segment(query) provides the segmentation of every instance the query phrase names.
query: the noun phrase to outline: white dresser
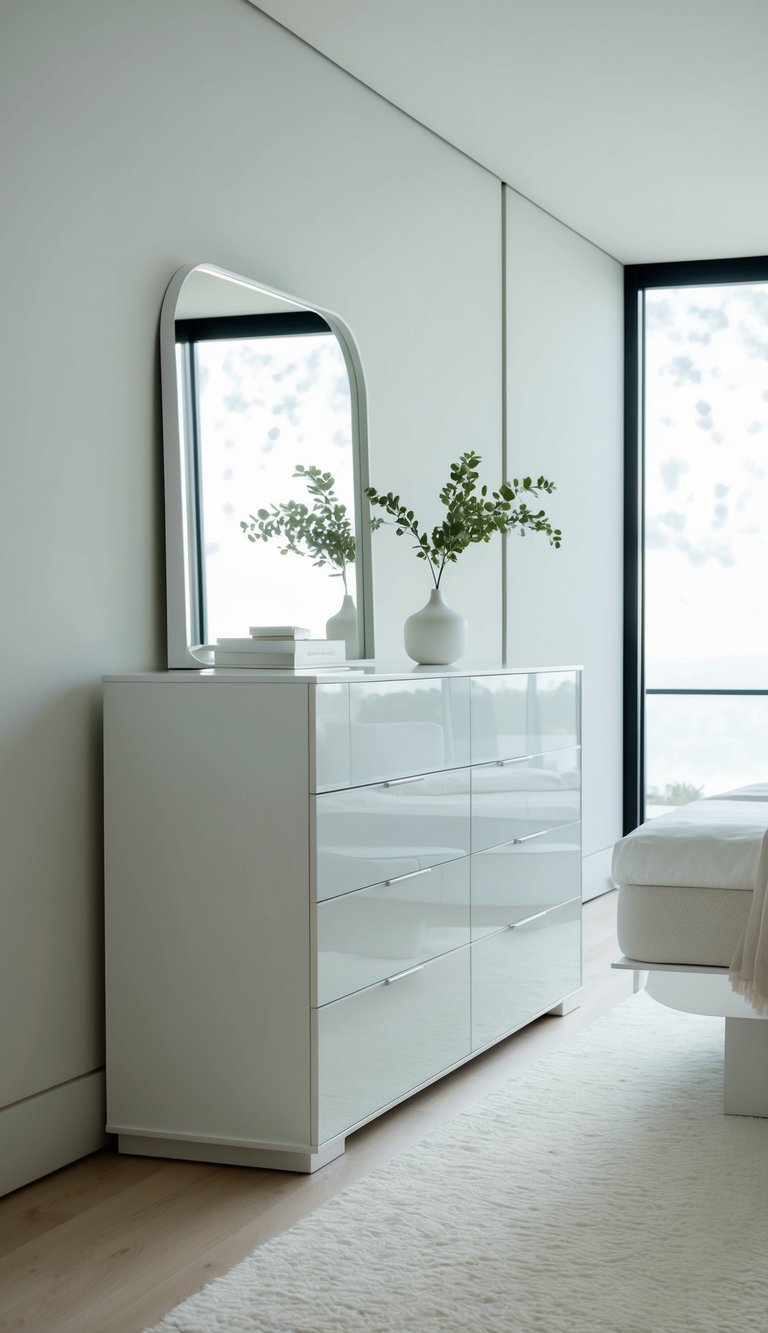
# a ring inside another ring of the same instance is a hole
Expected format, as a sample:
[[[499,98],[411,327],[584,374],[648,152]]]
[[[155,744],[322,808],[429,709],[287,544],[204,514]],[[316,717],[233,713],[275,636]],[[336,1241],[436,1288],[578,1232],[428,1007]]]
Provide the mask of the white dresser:
[[[105,680],[105,763],[108,1130],[118,1134],[121,1151],[312,1171],[343,1151],[346,1134],[565,999],[581,986],[580,674],[577,668],[539,670],[422,668],[408,672],[371,670],[310,677],[247,671],[174,672]]]

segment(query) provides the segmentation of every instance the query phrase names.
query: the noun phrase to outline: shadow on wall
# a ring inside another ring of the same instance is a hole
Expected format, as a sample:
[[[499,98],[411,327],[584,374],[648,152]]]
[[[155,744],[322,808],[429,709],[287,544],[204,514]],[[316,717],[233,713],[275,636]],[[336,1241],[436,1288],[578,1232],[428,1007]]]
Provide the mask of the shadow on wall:
[[[103,1066],[103,873],[102,710],[99,684],[72,688],[36,708],[32,700],[24,718],[4,719],[0,787],[0,844],[3,848],[4,918],[0,941],[0,967],[9,1000],[0,1013],[0,1048],[5,1053],[0,1072],[0,1108]]]

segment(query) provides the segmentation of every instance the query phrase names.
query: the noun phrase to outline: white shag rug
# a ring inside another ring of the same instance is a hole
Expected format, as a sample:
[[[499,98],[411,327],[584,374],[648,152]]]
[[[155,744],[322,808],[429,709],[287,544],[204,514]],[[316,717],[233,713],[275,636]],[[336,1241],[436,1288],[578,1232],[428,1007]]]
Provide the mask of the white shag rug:
[[[475,1333],[767,1333],[768,1327],[768,1120],[722,1115],[723,1020],[672,1012],[640,993],[478,1104],[358,1182],[168,1314],[151,1333]]]

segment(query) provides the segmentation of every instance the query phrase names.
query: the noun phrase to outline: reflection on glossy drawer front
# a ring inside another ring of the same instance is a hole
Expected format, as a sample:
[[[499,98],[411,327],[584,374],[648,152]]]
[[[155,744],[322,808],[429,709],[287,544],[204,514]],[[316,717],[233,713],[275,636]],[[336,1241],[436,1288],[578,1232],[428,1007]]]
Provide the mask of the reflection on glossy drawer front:
[[[553,752],[532,759],[516,760],[480,766],[472,770],[472,851],[477,851],[511,841],[545,829],[577,821],[580,817],[580,749]]]
[[[471,691],[471,754],[473,763],[539,754],[548,750],[573,747],[580,744],[578,682],[577,672],[570,671],[473,677]]]
[[[576,823],[532,835],[519,843],[509,843],[471,856],[471,931],[473,940],[580,896],[581,884],[580,824]]]
[[[470,761],[469,724],[469,678],[438,679],[350,683],[349,688],[350,730],[350,781],[353,786],[414,774],[467,765]]]
[[[469,943],[469,857],[464,857],[402,878],[319,903],[317,907],[317,1005],[322,1005],[373,984],[395,973]]]
[[[310,712],[310,723],[313,739],[314,765],[310,765],[310,791],[332,790],[350,785],[349,685],[344,684],[315,684],[314,688],[314,720]]]
[[[318,1143],[322,1143],[347,1129],[468,1055],[470,1048],[470,967],[468,946],[430,962],[413,972],[314,1011],[317,1024],[318,1073]]]
[[[468,854],[470,822],[470,779],[468,770],[456,770],[420,778],[318,795],[315,799],[316,860],[316,894],[318,901],[365,887]]]
[[[581,900],[575,900],[514,927],[488,936],[471,945],[472,959],[472,1045],[474,1050],[528,1021],[579,987],[581,972]]]

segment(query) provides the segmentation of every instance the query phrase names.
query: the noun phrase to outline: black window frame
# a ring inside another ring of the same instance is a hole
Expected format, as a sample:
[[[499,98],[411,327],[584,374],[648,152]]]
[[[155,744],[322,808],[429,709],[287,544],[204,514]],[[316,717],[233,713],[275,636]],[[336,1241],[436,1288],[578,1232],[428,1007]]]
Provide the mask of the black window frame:
[[[655,288],[768,282],[768,256],[753,256],[737,258],[628,265],[624,271],[625,398],[624,405],[624,532],[623,787],[623,829],[625,834],[637,827],[645,818],[645,775],[644,580],[645,556],[644,544],[645,508],[644,483],[645,442],[644,437],[644,324],[645,292]],[[654,694],[767,695],[768,690],[657,689]]]
[[[314,311],[279,312],[177,319],[175,323],[176,342],[194,342],[216,340],[282,336],[299,336],[305,334],[334,333],[327,322]]]

